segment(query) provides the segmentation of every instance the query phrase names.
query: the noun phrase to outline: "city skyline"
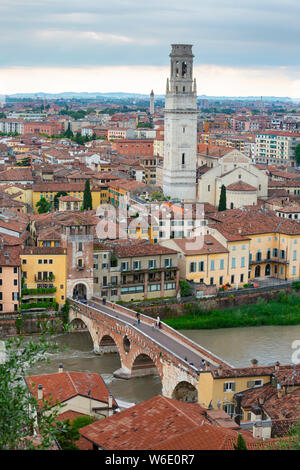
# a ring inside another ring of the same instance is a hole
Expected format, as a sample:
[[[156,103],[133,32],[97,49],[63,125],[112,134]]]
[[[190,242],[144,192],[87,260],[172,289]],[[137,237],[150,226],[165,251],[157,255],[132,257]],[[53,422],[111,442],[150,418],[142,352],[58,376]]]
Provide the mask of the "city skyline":
[[[3,0],[0,6],[2,50],[0,61],[0,94],[49,92],[56,93],[72,91],[77,92],[124,92],[149,94],[153,87],[155,94],[164,94],[166,79],[169,73],[168,53],[171,43],[192,43],[195,56],[195,74],[198,84],[198,94],[221,96],[288,96],[292,98],[300,98],[300,68],[294,60],[299,54],[297,18],[300,12],[300,7],[294,0],[290,0],[283,5],[278,1],[263,0],[259,2],[246,0],[238,9],[231,0],[225,3],[218,0],[214,0],[208,5],[201,1],[187,0],[183,6],[179,1],[166,0],[162,3],[155,0],[149,5],[141,5],[135,0],[115,0],[108,5],[102,1],[87,0],[83,6],[76,0],[68,0],[62,5],[59,1],[39,0],[31,1],[17,0],[9,1]]]

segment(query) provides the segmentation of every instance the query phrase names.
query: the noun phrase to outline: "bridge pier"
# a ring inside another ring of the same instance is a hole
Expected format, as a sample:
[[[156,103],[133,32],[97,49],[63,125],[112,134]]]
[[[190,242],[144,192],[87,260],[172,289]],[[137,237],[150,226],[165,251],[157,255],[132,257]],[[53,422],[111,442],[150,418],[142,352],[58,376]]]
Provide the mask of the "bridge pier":
[[[127,380],[132,378],[132,376],[130,370],[126,368],[123,367],[113,372],[113,376],[119,378],[125,379]]]

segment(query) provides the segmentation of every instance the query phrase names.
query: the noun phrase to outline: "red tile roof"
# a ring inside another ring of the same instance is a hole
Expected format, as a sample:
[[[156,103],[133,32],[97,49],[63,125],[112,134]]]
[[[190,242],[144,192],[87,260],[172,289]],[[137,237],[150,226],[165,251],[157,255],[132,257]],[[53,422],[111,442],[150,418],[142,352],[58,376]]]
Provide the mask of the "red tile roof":
[[[32,394],[37,398],[38,389],[38,385],[42,385],[44,398],[49,400],[51,395],[53,398],[53,402],[64,402],[75,396],[79,395],[106,403],[108,403],[109,391],[102,378],[99,374],[80,372],[63,372],[59,373],[31,376],[26,378],[26,382]],[[117,406],[116,402],[113,398],[113,405]],[[91,390],[90,396],[87,394]]]
[[[161,396],[157,396],[105,419],[104,421],[98,421],[83,428],[79,431],[86,439],[107,450],[144,450],[152,448],[167,440],[172,435],[181,435],[189,430],[197,428],[203,423],[209,422],[204,415],[204,409],[198,404],[185,403]]]

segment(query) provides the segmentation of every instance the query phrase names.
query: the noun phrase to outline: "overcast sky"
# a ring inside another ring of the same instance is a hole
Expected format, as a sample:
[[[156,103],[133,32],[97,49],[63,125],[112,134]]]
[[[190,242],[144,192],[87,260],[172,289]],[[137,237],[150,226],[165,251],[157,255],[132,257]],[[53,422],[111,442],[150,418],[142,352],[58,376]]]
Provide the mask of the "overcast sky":
[[[300,97],[300,2],[296,0],[197,0],[151,0],[146,3],[138,0],[0,0],[0,36],[1,42],[0,65],[0,93],[29,92],[95,91],[102,92],[115,91],[149,93],[153,87],[156,93],[164,94],[166,79],[169,73],[169,53],[171,43],[193,43],[195,70],[199,94],[232,96],[237,95],[268,95]]]

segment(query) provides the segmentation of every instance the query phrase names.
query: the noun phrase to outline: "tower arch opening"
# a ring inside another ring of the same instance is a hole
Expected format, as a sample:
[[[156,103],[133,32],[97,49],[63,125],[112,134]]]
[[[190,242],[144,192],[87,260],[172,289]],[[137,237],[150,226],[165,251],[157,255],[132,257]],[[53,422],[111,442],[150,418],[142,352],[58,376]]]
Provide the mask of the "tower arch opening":
[[[78,300],[86,300],[87,298],[87,288],[85,284],[81,283],[78,283],[74,286],[73,291],[73,299]]]

